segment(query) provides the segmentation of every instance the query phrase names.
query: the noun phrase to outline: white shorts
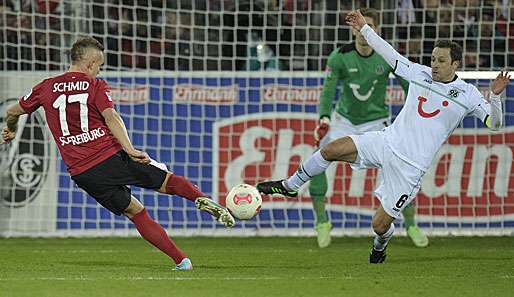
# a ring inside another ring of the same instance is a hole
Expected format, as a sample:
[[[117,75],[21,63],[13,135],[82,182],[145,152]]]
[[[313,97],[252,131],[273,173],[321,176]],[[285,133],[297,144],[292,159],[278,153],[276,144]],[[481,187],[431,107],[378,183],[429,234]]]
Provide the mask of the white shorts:
[[[352,169],[381,168],[382,177],[374,191],[386,213],[395,218],[400,218],[402,210],[412,202],[420,188],[422,177],[426,173],[401,159],[393,153],[386,141],[383,131],[376,131],[374,132],[368,132],[361,135],[350,135],[357,148],[358,153],[357,160],[351,164]]]
[[[388,118],[380,119],[369,122],[359,125],[354,125],[347,119],[343,117],[336,112],[334,112],[331,118],[330,128],[326,136],[321,139],[320,143],[320,147],[324,146],[330,142],[336,139],[351,135],[355,135],[362,134],[369,131],[379,131],[388,126]]]

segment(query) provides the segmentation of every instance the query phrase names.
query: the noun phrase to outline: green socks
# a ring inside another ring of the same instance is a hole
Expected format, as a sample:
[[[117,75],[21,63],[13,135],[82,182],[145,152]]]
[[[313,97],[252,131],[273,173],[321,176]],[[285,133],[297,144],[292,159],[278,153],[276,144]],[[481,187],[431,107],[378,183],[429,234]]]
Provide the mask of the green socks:
[[[325,173],[315,176],[311,179],[309,187],[309,191],[312,201],[316,217],[316,224],[325,223],[329,221],[328,215],[325,208],[325,195],[328,189],[327,180]]]
[[[415,208],[412,203],[408,205],[407,205],[403,211],[402,213],[404,218],[405,229],[407,229],[411,226],[416,226],[415,215]]]

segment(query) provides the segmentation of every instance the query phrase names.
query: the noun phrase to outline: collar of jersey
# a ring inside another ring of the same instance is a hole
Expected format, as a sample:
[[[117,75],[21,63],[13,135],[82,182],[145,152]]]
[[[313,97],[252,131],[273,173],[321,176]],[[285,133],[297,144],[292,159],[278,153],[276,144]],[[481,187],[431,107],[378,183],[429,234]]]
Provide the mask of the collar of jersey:
[[[410,82],[414,83],[414,84],[429,90],[430,91],[435,93],[453,102],[460,106],[466,110],[467,110],[467,107],[463,104],[453,98],[442,93],[427,86],[413,80]]]

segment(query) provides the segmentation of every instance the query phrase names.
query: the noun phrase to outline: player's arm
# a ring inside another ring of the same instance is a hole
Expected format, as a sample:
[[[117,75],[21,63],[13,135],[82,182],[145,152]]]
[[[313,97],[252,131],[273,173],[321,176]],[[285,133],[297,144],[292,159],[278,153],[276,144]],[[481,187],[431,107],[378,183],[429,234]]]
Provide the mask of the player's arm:
[[[19,103],[14,103],[7,108],[5,118],[6,126],[2,130],[2,143],[7,143],[14,139],[16,135],[17,128],[18,122],[20,116],[26,113]]]
[[[492,83],[491,88],[491,92],[489,96],[489,102],[482,97],[481,96],[482,103],[477,106],[473,113],[476,117],[480,118],[489,129],[496,131],[500,129],[502,125],[503,114],[502,109],[501,95],[507,86],[509,81],[510,77],[506,71],[504,75],[502,70],[500,73]]]
[[[110,130],[113,135],[123,148],[126,153],[134,160],[141,163],[145,164],[149,164],[151,160],[148,155],[144,152],[135,149],[131,142],[125,125],[121,117],[114,108],[106,108],[101,113],[105,120],[106,124]]]
[[[388,64],[394,69],[393,72],[409,80],[409,68],[412,63],[406,58],[401,55],[387,42],[383,39],[367,24],[365,19],[358,9],[349,13],[346,18],[347,24],[360,31],[367,42],[377,53],[381,55]]]
[[[330,118],[332,111],[333,100],[336,94],[337,86],[340,76],[340,67],[337,63],[339,52],[338,48],[329,55],[326,68],[324,81],[320,99],[319,115],[321,119],[325,117]]]
[[[338,48],[330,54],[328,59],[326,68],[324,81],[320,99],[319,112],[319,122],[314,132],[314,136],[316,145],[319,145],[320,140],[328,133],[333,103],[333,99],[335,96],[337,89],[337,85],[341,76],[341,66],[337,63],[339,52]]]

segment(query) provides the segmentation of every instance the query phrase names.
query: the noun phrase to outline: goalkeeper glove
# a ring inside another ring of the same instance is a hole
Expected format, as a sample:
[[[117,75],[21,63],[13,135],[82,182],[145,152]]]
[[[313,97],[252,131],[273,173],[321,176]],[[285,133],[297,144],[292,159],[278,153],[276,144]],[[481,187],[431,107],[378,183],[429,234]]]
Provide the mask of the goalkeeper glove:
[[[325,116],[320,119],[318,124],[314,132],[315,145],[318,147],[320,143],[320,142],[323,138],[328,133],[330,126],[330,118]]]

